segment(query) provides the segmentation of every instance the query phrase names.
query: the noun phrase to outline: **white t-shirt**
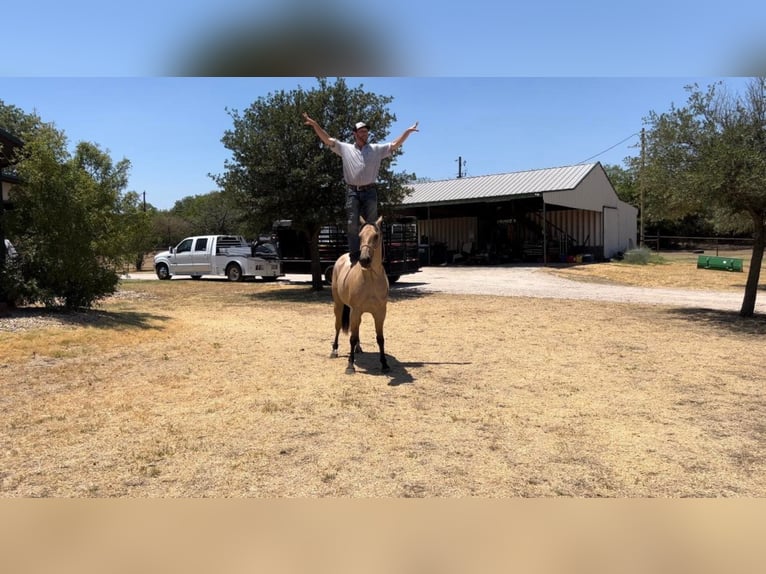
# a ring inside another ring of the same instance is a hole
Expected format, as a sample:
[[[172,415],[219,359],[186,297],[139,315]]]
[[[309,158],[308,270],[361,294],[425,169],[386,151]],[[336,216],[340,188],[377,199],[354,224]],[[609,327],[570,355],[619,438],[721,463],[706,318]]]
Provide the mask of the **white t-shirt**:
[[[381,144],[366,144],[361,150],[353,144],[334,140],[334,144],[330,149],[342,158],[344,179],[348,185],[361,186],[372,184],[376,181],[382,160],[391,155],[391,147],[389,143]]]

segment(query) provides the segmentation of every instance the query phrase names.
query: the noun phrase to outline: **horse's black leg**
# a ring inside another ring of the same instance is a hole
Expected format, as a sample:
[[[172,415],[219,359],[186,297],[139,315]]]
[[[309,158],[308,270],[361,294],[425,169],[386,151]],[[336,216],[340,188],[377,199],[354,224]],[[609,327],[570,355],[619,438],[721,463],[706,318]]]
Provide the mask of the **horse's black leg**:
[[[338,348],[339,330],[336,330],[335,337],[332,345],[331,358],[336,358],[338,355]]]
[[[390,369],[386,358],[385,351],[384,324],[386,313],[385,304],[382,309],[378,313],[374,314],[375,327],[376,333],[376,338],[379,349],[381,367],[383,372],[388,372]]]
[[[384,335],[381,333],[376,337],[379,348],[380,355],[380,359],[381,367],[383,372],[388,372],[390,369],[385,354],[385,342]]]
[[[350,337],[350,352],[349,356],[348,365],[346,371],[347,374],[351,374],[355,373],[355,364],[354,366],[355,357],[354,357],[356,346],[358,345],[359,339],[358,334],[352,334]]]

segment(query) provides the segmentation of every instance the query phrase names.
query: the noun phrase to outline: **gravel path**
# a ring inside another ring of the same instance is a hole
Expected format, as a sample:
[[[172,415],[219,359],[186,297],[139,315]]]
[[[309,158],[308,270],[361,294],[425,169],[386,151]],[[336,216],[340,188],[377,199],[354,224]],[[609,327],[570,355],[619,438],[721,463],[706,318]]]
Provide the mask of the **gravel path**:
[[[395,285],[394,289],[427,292],[583,300],[597,300],[624,303],[650,304],[732,311],[739,311],[744,293],[730,292],[636,287],[574,281],[552,275],[543,268],[534,266],[442,267],[423,267],[419,273],[403,276]],[[0,316],[0,331],[14,331],[53,325],[72,325],[72,316],[67,316],[65,320],[57,315],[25,309],[7,311]],[[306,275],[288,275],[278,280],[292,283],[309,284],[311,279]],[[123,278],[147,280],[158,280],[154,272],[138,272]],[[766,314],[766,294],[760,293],[754,310],[758,314]],[[224,277],[215,280],[225,281]]]
[[[739,311],[745,293],[715,291],[636,287],[574,281],[552,275],[540,266],[510,266],[446,267],[434,266],[422,268],[418,273],[405,275],[396,283],[395,288],[431,292],[566,299],[577,300],[598,300],[616,302],[667,305],[694,308],[703,308],[730,311]],[[289,275],[278,280],[294,283],[311,283],[307,275]],[[754,312],[766,315],[766,295],[760,292]],[[131,279],[156,279],[156,274],[148,272],[130,274]]]
[[[661,288],[648,288],[573,281],[552,275],[540,267],[510,267],[494,266],[490,267],[423,267],[419,273],[403,276],[397,284],[399,288],[414,289],[429,292],[447,292],[451,293],[584,300],[599,300],[617,302],[668,305],[697,308],[739,311],[745,293]],[[756,304],[756,313],[766,313],[766,301],[761,294]]]

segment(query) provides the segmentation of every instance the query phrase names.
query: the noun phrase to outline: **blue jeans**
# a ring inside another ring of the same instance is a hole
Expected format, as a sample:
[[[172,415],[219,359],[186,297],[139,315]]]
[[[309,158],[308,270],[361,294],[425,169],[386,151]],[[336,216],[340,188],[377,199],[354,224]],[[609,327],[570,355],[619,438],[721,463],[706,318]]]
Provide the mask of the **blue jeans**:
[[[367,222],[374,222],[377,218],[377,189],[373,187],[360,191],[348,189],[346,202],[347,224],[347,228],[349,252],[352,253],[360,251],[360,245],[359,234],[360,226],[359,219],[360,215],[364,217]]]

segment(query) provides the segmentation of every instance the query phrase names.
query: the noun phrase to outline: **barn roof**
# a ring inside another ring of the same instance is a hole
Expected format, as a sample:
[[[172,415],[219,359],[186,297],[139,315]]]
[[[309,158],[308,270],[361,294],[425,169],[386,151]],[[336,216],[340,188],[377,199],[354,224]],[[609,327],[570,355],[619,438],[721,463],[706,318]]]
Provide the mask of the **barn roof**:
[[[475,201],[497,201],[550,192],[574,190],[599,163],[591,163],[561,167],[514,172],[502,174],[467,177],[429,182],[410,184],[412,191],[402,202],[404,206],[412,207],[439,204],[465,203]]]

